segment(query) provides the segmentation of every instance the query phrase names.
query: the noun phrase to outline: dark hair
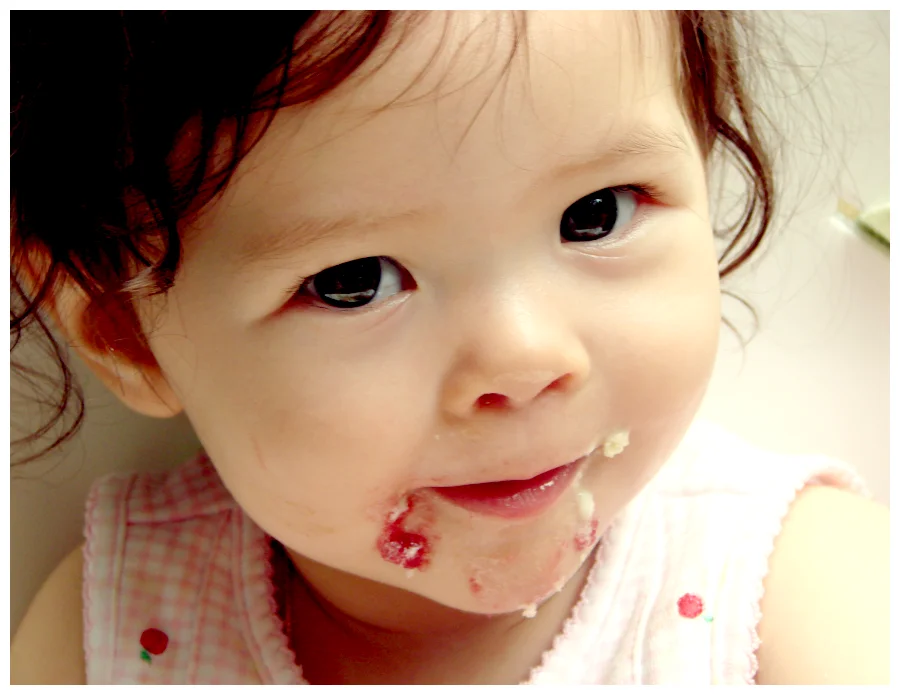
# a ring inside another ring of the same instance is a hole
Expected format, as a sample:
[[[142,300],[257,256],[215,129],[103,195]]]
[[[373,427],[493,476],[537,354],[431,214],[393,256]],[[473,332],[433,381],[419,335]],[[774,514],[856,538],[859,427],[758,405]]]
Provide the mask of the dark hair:
[[[41,427],[13,441],[14,447],[33,443],[60,428],[52,443],[18,461],[33,461],[74,435],[84,416],[84,401],[44,312],[52,303],[54,290],[65,280],[79,287],[96,307],[134,325],[134,350],[145,346],[128,295],[143,291],[162,294],[170,287],[180,260],[179,224],[222,191],[243,156],[257,143],[279,107],[316,101],[351,75],[398,28],[401,36],[422,14],[383,11],[325,12],[14,12],[11,19],[11,354],[28,328],[38,331],[50,346],[62,379],[49,377],[11,359],[11,369],[35,389],[41,378],[58,389],[45,402],[53,411]],[[673,38],[683,108],[707,162],[717,146],[740,167],[748,186],[743,213],[734,225],[715,232],[726,244],[720,259],[720,276],[726,277],[744,263],[759,246],[773,213],[772,168],[761,140],[756,109],[748,97],[740,47],[753,30],[750,15],[724,11],[665,12]],[[190,131],[190,156],[173,157],[188,127]],[[223,136],[229,147],[224,163],[217,155]],[[35,276],[27,280],[22,270],[29,262]]]

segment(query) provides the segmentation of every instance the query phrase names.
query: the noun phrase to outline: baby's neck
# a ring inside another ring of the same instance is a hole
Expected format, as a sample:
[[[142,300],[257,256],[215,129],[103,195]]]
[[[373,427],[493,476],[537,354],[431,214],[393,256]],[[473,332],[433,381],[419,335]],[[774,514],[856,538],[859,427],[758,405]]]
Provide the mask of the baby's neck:
[[[592,562],[590,557],[560,592],[545,602],[533,619],[524,618],[521,613],[486,616],[451,609],[409,592],[342,573],[300,557],[293,557],[298,570],[286,588],[284,599],[292,627],[290,641],[306,678],[313,684],[364,683],[404,684],[459,683],[501,684],[522,682],[550,646],[577,601]]]

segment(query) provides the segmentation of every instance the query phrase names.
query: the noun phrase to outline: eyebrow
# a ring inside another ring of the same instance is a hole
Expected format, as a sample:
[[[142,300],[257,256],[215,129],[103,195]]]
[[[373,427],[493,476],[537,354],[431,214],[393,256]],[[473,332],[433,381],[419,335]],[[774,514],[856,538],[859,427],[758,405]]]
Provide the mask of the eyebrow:
[[[354,214],[336,217],[317,217],[311,216],[296,218],[293,224],[275,230],[249,234],[235,251],[233,259],[236,266],[242,268],[287,257],[323,240],[334,237],[351,230],[370,233],[382,228],[422,221],[436,213],[436,206],[378,216]],[[536,186],[546,185],[548,180],[572,176],[584,171],[595,171],[604,167],[612,167],[628,159],[687,157],[690,153],[688,142],[681,132],[671,129],[661,129],[645,124],[626,133],[611,144],[604,142],[595,150],[586,154],[569,157],[564,163],[541,176]]]
[[[315,217],[307,216],[296,218],[293,224],[269,232],[248,234],[234,254],[232,259],[237,267],[244,268],[269,261],[275,261],[295,254],[307,247],[326,239],[334,238],[353,229],[357,234],[374,232],[380,229],[423,220],[433,214],[433,208],[414,209],[380,216],[352,214],[336,217]]]
[[[680,131],[673,129],[661,129],[647,124],[629,131],[612,143],[602,142],[598,149],[585,155],[574,156],[547,175],[552,178],[574,174],[585,169],[595,170],[604,166],[611,167],[627,159],[686,157],[690,155],[691,149],[686,138]]]

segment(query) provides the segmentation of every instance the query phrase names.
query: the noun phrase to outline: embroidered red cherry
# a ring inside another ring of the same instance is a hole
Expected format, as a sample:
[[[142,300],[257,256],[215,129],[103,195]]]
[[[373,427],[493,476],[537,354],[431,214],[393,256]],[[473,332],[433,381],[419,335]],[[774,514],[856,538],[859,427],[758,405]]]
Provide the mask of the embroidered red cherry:
[[[684,617],[693,619],[703,614],[704,606],[702,599],[696,595],[688,593],[683,595],[678,601],[678,610],[680,615]]]
[[[155,628],[150,628],[143,631],[140,638],[140,643],[146,652],[153,655],[158,655],[163,653],[167,647],[169,639],[165,632]]]

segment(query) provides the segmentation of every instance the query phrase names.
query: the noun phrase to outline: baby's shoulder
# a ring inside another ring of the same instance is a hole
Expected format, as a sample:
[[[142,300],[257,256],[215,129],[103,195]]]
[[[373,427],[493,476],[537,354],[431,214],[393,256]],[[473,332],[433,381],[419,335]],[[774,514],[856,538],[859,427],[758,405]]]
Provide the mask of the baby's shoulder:
[[[228,550],[239,553],[243,542],[234,530],[244,528],[244,518],[236,502],[227,491],[205,453],[200,453],[170,471],[106,476],[92,486],[86,506],[84,570],[87,613],[91,613],[93,600],[105,604],[111,601],[144,603],[156,599],[162,587],[169,586],[168,591],[185,591],[199,567],[222,562],[217,558]]]
[[[109,476],[97,482],[91,490],[86,512],[84,564],[84,637],[87,678],[90,683],[177,683],[195,679],[204,682],[257,677],[247,644],[256,645],[253,629],[247,627],[269,613],[268,537],[246,516],[224,486],[208,458],[202,452],[176,469],[162,473]]]
[[[712,423],[700,421],[696,423],[644,494],[646,501],[641,514],[634,517],[635,522],[653,520],[648,529],[656,529],[660,540],[680,549],[669,556],[674,568],[684,564],[719,564],[732,566],[755,575],[764,572],[765,565],[785,521],[798,496],[809,488],[828,488],[861,497],[869,497],[868,489],[858,472],[849,464],[826,456],[787,454],[759,447]]]
[[[605,625],[622,625],[622,634],[646,633],[645,643],[655,648],[646,654],[643,682],[752,683],[758,673],[763,682],[810,678],[813,670],[840,658],[834,647],[848,648],[848,639],[831,639],[837,629],[856,635],[868,630],[866,643],[881,660],[879,640],[886,622],[851,614],[849,598],[856,583],[877,599],[865,605],[874,610],[886,594],[886,520],[865,497],[867,491],[861,478],[851,466],[825,456],[784,454],[757,447],[713,424],[698,421],[654,479],[617,519],[601,544],[605,582],[599,582],[597,606],[615,606],[616,615],[604,615]],[[803,631],[816,631],[817,655],[802,654],[805,644],[812,644]],[[835,680],[863,677],[859,671],[831,669]],[[869,678],[879,679],[882,665],[867,659]],[[802,669],[783,658],[807,659]],[[840,610],[830,611],[827,606],[840,603]],[[759,651],[760,639],[770,647]],[[818,581],[816,592],[806,588]],[[864,578],[856,567],[866,567]],[[835,527],[847,524],[840,534]]]
[[[778,683],[878,682],[884,676],[887,622],[883,608],[887,600],[887,510],[872,501],[861,477],[851,465],[827,456],[787,454],[760,448],[710,422],[696,424],[646,492],[644,510],[636,527],[648,536],[642,540],[652,547],[666,549],[654,556],[665,572],[661,597],[698,597],[703,599],[704,613],[723,644],[739,645],[720,661],[722,681],[729,672],[744,672],[747,681]],[[854,645],[866,645],[864,655]]]
[[[765,684],[886,684],[889,678],[889,514],[886,507],[843,490],[831,487],[816,486],[805,488],[792,504],[776,540],[769,562],[760,609],[762,618],[758,628],[760,641],[758,682]]]
[[[85,684],[84,653],[82,647],[82,594],[83,548],[79,546],[62,560],[43,585],[29,607],[11,643],[10,676],[12,684]]]

